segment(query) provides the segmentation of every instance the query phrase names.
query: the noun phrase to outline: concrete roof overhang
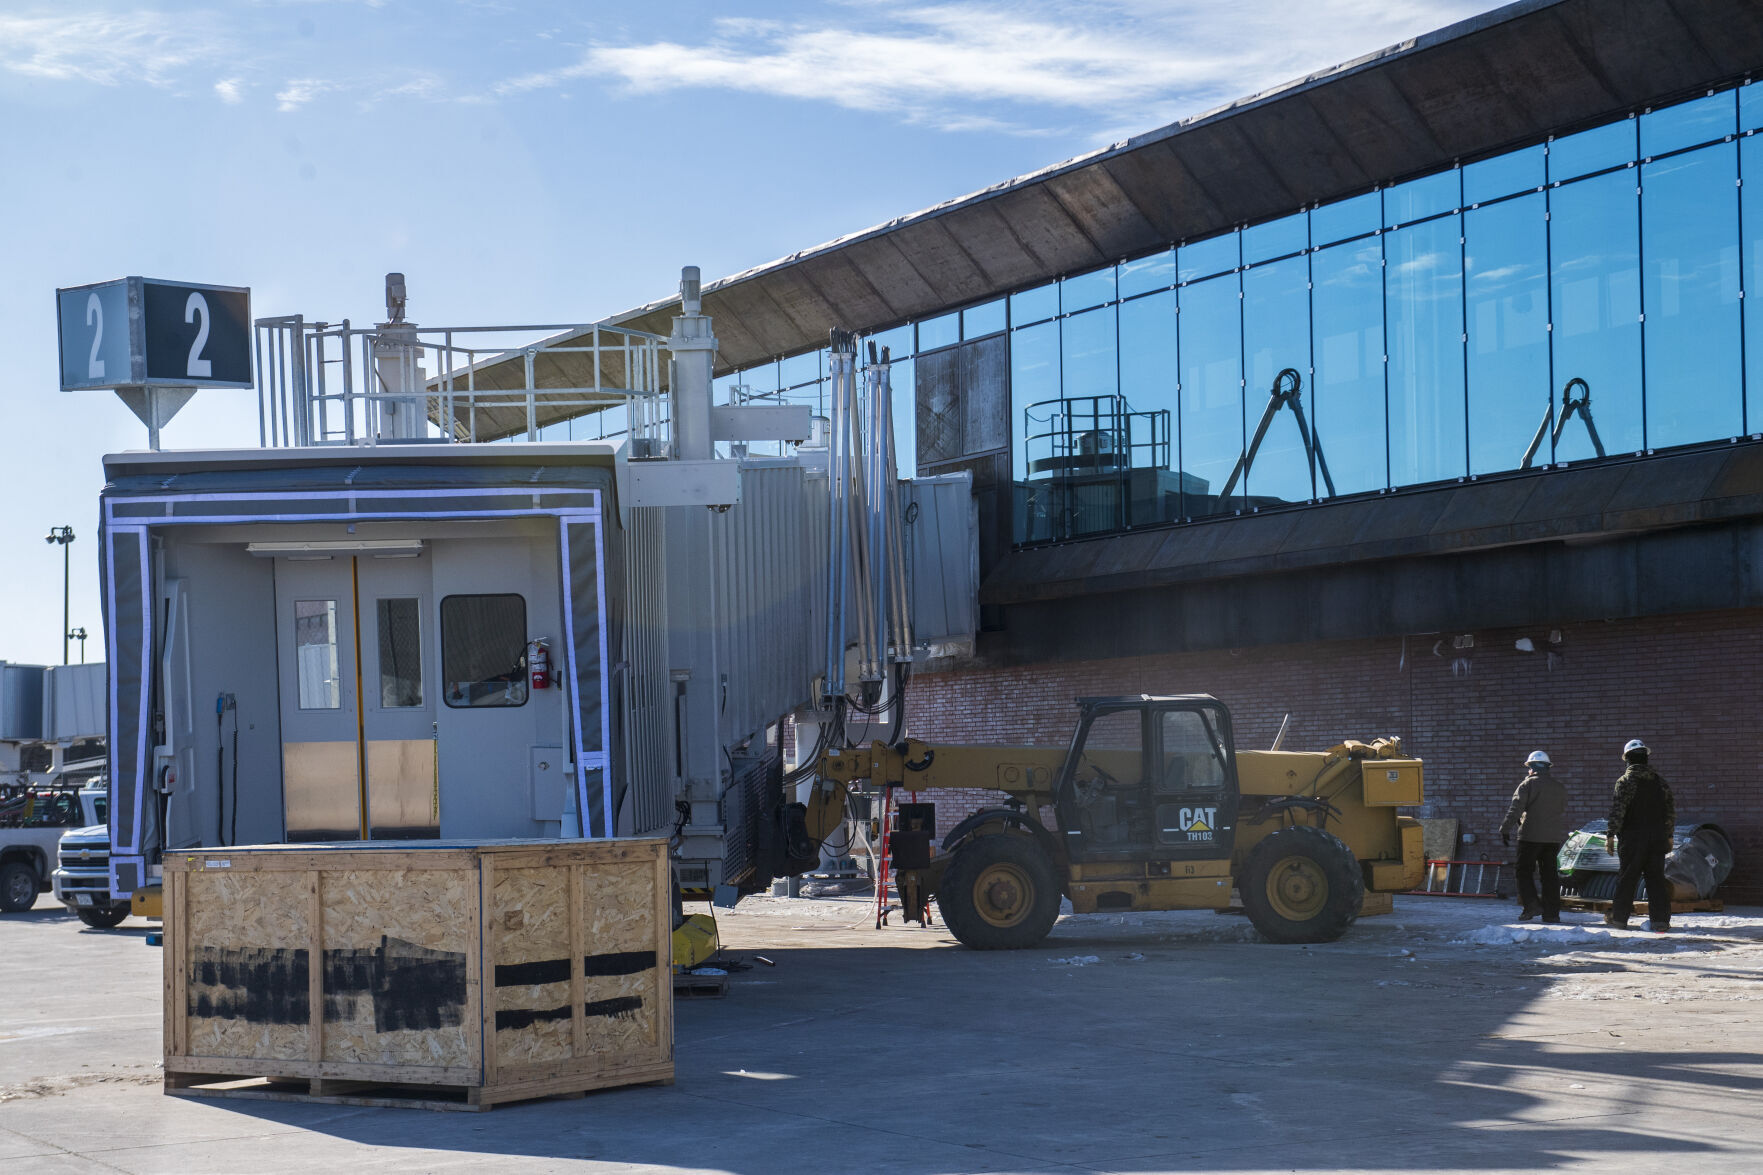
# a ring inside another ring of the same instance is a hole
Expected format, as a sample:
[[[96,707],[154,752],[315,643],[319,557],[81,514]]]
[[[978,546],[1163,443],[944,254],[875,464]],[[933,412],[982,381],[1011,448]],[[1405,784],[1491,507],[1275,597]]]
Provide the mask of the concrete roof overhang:
[[[825,344],[830,327],[872,330],[927,316],[1121,258],[1267,218],[1692,92],[1763,65],[1763,5],[1749,0],[1523,0],[1097,151],[706,284],[703,298],[719,341],[718,374]],[[675,296],[616,315],[609,321],[667,335],[679,302]],[[523,375],[518,358],[480,367],[479,387],[520,387]],[[537,374],[541,386],[579,386],[569,355],[549,357]],[[506,420],[479,417],[480,437],[491,440],[524,429],[524,414],[501,408]]]

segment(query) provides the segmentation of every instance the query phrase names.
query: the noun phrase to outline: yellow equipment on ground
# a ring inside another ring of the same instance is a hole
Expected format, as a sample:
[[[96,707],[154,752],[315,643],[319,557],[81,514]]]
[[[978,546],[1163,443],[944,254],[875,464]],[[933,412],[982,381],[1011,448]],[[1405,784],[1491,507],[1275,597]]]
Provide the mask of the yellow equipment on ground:
[[[720,948],[718,931],[714,918],[708,914],[699,913],[685,917],[672,932],[672,961],[675,972],[689,970],[702,964],[716,954]]]
[[[848,783],[919,791],[954,788],[1004,792],[1007,799],[960,822],[933,852],[934,805],[903,801],[891,839],[891,863],[905,918],[923,922],[933,895],[945,924],[963,944],[980,949],[1029,948],[1046,936],[1067,896],[1076,912],[1229,908],[1235,888],[1253,925],[1274,942],[1332,942],[1359,916],[1366,892],[1395,892],[1419,886],[1425,869],[1420,824],[1396,810],[1423,800],[1422,763],[1403,755],[1400,740],[1346,741],[1326,752],[1236,751],[1228,707],[1209,695],[1081,697],[1078,725],[1069,748],[877,743],[824,756],[819,766],[828,810]]]

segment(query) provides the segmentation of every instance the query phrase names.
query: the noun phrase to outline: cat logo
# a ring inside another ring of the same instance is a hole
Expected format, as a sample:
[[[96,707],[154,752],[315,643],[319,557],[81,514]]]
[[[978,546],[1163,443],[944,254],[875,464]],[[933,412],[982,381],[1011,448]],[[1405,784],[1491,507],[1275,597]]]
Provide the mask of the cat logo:
[[[1185,807],[1179,810],[1178,824],[1191,841],[1211,841],[1216,817],[1216,807]]]

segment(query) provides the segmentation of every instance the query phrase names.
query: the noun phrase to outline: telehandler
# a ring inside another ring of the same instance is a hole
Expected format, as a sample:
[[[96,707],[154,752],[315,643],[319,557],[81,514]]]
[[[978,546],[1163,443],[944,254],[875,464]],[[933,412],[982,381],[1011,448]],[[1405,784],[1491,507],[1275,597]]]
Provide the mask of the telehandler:
[[[1253,926],[1274,943],[1335,941],[1360,914],[1365,893],[1412,890],[1424,879],[1421,825],[1396,810],[1422,802],[1422,763],[1403,755],[1399,738],[1344,742],[1327,752],[1237,751],[1228,708],[1214,696],[1197,695],[1082,697],[1070,748],[884,743],[824,755],[809,823],[820,826],[844,809],[845,786],[861,781],[879,789],[978,789],[1004,792],[1008,799],[960,821],[933,854],[934,804],[900,803],[891,860],[904,916],[924,923],[933,895],[947,929],[971,949],[1032,948],[1048,934],[1066,896],[1076,912],[1230,908],[1234,887]]]

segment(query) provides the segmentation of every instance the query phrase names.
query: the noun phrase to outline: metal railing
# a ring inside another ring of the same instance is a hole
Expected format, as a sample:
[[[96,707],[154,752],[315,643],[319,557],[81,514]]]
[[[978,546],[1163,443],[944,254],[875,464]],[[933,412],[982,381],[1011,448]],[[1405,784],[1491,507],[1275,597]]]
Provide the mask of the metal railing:
[[[391,442],[475,442],[506,439],[539,440],[540,429],[562,421],[622,406],[629,410],[625,433],[659,445],[666,415],[661,377],[663,337],[645,332],[601,324],[532,325],[426,328],[400,322],[356,329],[347,319],[335,324],[283,316],[257,319],[256,373],[261,445],[275,447],[375,444]]]
[[[1171,423],[1169,410],[1134,411],[1122,395],[1075,396],[1037,402],[1025,408],[1023,442],[1029,478],[1068,477],[1120,472],[1135,468],[1168,468],[1171,457]]]

